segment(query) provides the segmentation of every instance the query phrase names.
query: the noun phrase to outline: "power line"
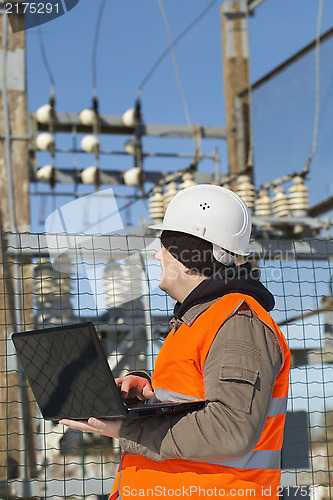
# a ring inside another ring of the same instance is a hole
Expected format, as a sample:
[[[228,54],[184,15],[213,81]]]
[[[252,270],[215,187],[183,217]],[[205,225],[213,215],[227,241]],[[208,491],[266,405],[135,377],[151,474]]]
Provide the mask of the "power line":
[[[175,55],[173,42],[169,25],[165,10],[163,4],[162,0],[158,0],[159,5],[161,10],[169,41],[170,50],[172,57],[174,69],[178,85],[181,95],[183,103],[187,124],[191,129],[192,126],[189,113],[188,106],[184,90],[181,81],[177,63]]]
[[[101,26],[102,18],[104,9],[106,4],[106,0],[102,0],[99,11],[96,25],[94,41],[92,57],[92,70],[93,90],[93,94],[94,98],[97,98],[97,71],[96,66],[97,52],[99,37]]]
[[[305,167],[303,171],[303,175],[307,175],[313,158],[316,152],[317,148],[317,144],[319,124],[320,98],[320,41],[321,27],[323,8],[323,0],[319,0],[316,36],[315,61],[315,103],[314,126],[313,135],[312,150]]]
[[[139,97],[144,87],[148,82],[159,66],[166,56],[170,51],[170,45],[165,48],[150,69],[139,85],[138,92]],[[204,17],[217,1],[218,0],[212,0],[204,10],[193,20],[191,22],[173,41],[173,46],[174,46],[183,39],[188,32]]]
[[[48,61],[42,30],[40,26],[38,26],[38,30],[40,47],[42,58],[44,65],[49,77],[51,85],[51,98],[55,98],[55,80]]]

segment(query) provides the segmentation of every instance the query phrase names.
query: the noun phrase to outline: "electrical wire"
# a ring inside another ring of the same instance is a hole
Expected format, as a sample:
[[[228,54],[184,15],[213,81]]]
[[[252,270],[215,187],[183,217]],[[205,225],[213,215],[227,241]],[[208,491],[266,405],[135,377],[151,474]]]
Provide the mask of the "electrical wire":
[[[143,89],[157,69],[166,56],[170,51],[170,46],[167,46],[162,52],[150,69],[139,85],[138,92],[137,91],[138,97],[141,95]],[[193,20],[191,22],[173,41],[173,46],[175,47],[177,43],[181,41],[190,30],[204,17],[217,1],[218,0],[212,0],[204,10]]]
[[[96,66],[97,52],[99,37],[101,26],[102,18],[104,9],[106,4],[106,0],[102,0],[99,11],[97,19],[93,48],[92,57],[92,70],[93,90],[93,94],[94,98],[97,98],[97,71]]]
[[[42,30],[40,26],[38,26],[39,41],[40,45],[41,52],[42,58],[44,65],[49,77],[51,85],[51,98],[55,98],[55,80],[49,64],[46,52],[44,40]]]
[[[183,103],[186,118],[188,127],[192,128],[192,126],[189,113],[188,106],[184,90],[181,81],[180,77],[177,63],[175,55],[173,42],[168,21],[162,0],[158,0],[158,1],[164,22],[168,37],[169,41],[170,50],[172,57],[174,69],[177,81],[181,95]]]
[[[321,27],[323,8],[323,0],[319,0],[318,14],[317,19],[316,41],[315,56],[315,105],[314,126],[313,135],[312,150],[302,174],[304,177],[308,174],[311,163],[317,149],[317,144],[319,124],[320,98],[320,41]]]

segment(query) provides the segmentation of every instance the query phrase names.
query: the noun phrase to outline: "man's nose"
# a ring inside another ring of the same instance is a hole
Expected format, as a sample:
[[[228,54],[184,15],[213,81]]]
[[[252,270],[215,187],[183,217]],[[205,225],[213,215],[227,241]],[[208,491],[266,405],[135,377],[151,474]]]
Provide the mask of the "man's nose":
[[[159,261],[161,261],[161,259],[162,247],[155,255],[155,259]]]

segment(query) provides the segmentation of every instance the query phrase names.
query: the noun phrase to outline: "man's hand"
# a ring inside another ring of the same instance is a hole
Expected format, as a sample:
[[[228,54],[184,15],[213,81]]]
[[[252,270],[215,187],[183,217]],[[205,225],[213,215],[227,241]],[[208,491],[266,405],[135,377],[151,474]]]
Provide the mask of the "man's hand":
[[[154,395],[152,388],[149,382],[146,378],[135,375],[129,375],[115,379],[116,385],[120,389],[122,398],[125,399],[129,398],[131,399],[137,398],[143,401],[149,399],[151,399]]]
[[[66,426],[83,432],[94,433],[110,437],[119,438],[119,432],[122,420],[102,420],[94,418],[90,418],[85,422],[76,420],[62,419],[59,423]],[[122,398],[124,399],[129,398],[137,398],[144,401],[153,397],[154,393],[149,382],[146,378],[134,375],[130,375],[115,379],[116,385],[120,389]]]
[[[94,418],[89,418],[86,422],[74,420],[64,419],[60,420],[59,424],[84,432],[91,433],[95,433],[106,436],[110,437],[119,438],[119,432],[122,420],[101,420]]]

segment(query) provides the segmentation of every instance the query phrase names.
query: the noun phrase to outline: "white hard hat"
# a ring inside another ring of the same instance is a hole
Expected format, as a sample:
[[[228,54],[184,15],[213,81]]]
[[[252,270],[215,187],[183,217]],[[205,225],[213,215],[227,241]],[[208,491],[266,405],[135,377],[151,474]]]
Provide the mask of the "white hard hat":
[[[249,255],[250,251],[248,247],[251,230],[251,217],[247,206],[243,200],[231,190],[219,186],[202,184],[187,188],[177,193],[171,201],[165,213],[163,222],[148,226],[153,229],[177,231],[196,236],[212,243],[214,255],[217,260],[222,261],[222,249],[243,256]]]

